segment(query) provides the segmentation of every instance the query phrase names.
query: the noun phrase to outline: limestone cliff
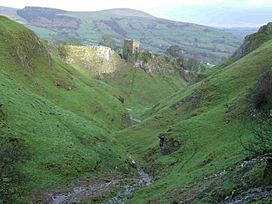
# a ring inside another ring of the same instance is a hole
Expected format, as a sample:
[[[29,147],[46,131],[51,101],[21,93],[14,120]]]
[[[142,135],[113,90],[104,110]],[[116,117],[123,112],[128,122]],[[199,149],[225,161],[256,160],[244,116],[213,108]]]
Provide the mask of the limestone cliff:
[[[115,51],[108,47],[100,46],[67,46],[66,49],[66,59],[67,63],[74,64],[78,64],[83,66],[89,70],[92,74],[99,75],[105,73],[112,73],[118,69],[118,68],[122,62],[122,60],[118,54]]]
[[[194,74],[190,70],[185,68],[182,62],[177,59],[175,59],[166,55],[160,54],[153,54],[149,52],[142,52],[138,54],[137,59],[134,63],[135,68],[139,68],[144,70],[147,73],[163,73],[174,74],[178,74],[187,81],[188,81],[192,78]]]

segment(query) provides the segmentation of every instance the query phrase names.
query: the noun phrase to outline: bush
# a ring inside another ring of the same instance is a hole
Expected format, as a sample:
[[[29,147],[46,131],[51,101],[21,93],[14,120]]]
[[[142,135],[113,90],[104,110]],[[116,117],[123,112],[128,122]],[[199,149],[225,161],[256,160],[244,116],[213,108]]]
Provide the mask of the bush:
[[[264,76],[263,74],[259,80],[257,88],[253,91],[251,98],[251,101],[254,108],[258,110],[270,110],[272,107],[272,71],[269,71],[264,74]]]
[[[13,137],[8,137],[0,136],[0,203],[15,203],[21,196],[24,191],[23,184],[24,180],[24,176],[17,170],[17,165],[21,162],[25,160],[28,156],[26,153],[25,148],[21,140]]]
[[[182,50],[180,46],[178,45],[174,45],[170,46],[166,51],[166,54],[171,55],[173,57],[180,57],[181,55]]]
[[[256,127],[252,128],[253,137],[249,142],[249,143],[245,145],[245,149],[249,151],[254,156],[266,155],[270,155],[272,152],[272,127],[270,123],[266,122],[267,123],[263,122],[265,123],[260,124]]]
[[[58,45],[57,47],[58,53],[61,59],[66,60],[68,56],[68,52],[66,47],[63,45]]]
[[[263,178],[266,185],[271,185],[272,183],[272,129],[271,122],[263,122],[256,127],[252,128],[253,138],[246,144],[241,144],[244,146],[245,150],[247,150],[251,156],[256,157],[261,157],[265,159],[266,163],[266,167],[265,169]]]

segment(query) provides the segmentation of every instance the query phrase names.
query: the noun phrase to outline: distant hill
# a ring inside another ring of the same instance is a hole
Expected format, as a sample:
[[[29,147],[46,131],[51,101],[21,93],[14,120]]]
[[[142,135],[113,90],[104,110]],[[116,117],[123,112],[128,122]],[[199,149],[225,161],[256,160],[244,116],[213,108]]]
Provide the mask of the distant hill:
[[[112,9],[94,12],[73,12],[47,8],[29,7],[19,10],[2,7],[0,14],[8,16],[17,21],[22,22],[31,29],[35,31],[39,36],[45,39],[57,41],[65,39],[72,39],[76,38],[81,40],[85,44],[96,44],[101,42],[101,36],[108,34],[112,36],[117,42],[118,47],[121,48],[124,38],[134,38],[141,41],[141,47],[155,52],[163,52],[171,45],[177,44],[181,46],[185,55],[197,58],[204,62],[217,63],[231,55],[239,46],[242,42],[242,37],[233,34],[216,28],[187,23],[179,22],[158,18],[141,11],[130,9]]]
[[[258,31],[258,28],[256,27],[257,28],[253,27],[233,27],[231,28],[225,28],[221,29],[227,32],[230,32],[235,35],[242,36],[240,37],[244,37],[248,35],[249,35]]]

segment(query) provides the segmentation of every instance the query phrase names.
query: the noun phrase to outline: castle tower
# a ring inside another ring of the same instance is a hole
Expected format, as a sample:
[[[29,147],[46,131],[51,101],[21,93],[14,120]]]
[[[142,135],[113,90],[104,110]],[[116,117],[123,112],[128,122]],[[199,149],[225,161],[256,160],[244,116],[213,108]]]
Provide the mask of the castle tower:
[[[124,41],[123,54],[123,58],[127,60],[130,57],[139,52],[140,44],[140,42],[136,40],[127,39],[125,40]]]

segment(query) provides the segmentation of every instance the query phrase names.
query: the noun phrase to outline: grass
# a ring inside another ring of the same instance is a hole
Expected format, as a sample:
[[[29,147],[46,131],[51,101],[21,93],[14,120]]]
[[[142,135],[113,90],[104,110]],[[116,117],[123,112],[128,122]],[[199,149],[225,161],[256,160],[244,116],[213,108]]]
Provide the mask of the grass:
[[[19,187],[25,190],[25,196],[17,197],[12,201],[29,203],[33,194],[50,189],[62,189],[59,185],[75,181],[79,178],[102,178],[106,175],[124,177],[133,173],[128,164],[127,154],[131,154],[136,161],[157,178],[151,186],[141,189],[128,201],[132,203],[162,203],[177,202],[186,198],[196,203],[216,202],[227,197],[234,189],[239,193],[246,189],[239,184],[243,178],[249,187],[260,185],[261,181],[256,179],[262,175],[263,165],[242,169],[237,168],[247,155],[240,142],[240,135],[245,142],[251,138],[252,119],[249,114],[248,92],[255,87],[260,76],[266,71],[271,70],[272,62],[270,56],[272,49],[272,40],[265,42],[261,47],[239,60],[225,67],[214,67],[205,74],[202,81],[189,85],[179,76],[168,71],[171,67],[164,66],[166,72],[161,72],[149,74],[128,64],[118,68],[114,73],[104,75],[104,81],[99,81],[79,63],[73,66],[65,63],[56,56],[48,52],[48,48],[28,29],[4,17],[0,17],[0,105],[0,138],[17,138],[24,147],[23,151],[29,156],[26,160],[17,162],[16,167],[25,178]],[[168,136],[181,142],[181,148],[171,155],[160,155],[158,134],[170,130]],[[142,119],[141,123],[129,126],[126,108],[130,108],[135,118]],[[118,100],[118,95],[125,98],[124,104]],[[224,171],[228,172],[222,176],[212,177]],[[12,179],[4,177],[4,182],[13,182]],[[11,187],[8,192],[12,193]]]
[[[0,89],[1,95],[0,100],[1,106],[1,136],[18,138],[25,147],[25,152],[30,156],[26,161],[15,164],[25,178],[20,188],[25,190],[25,197],[17,195],[12,202],[29,202],[31,195],[48,188],[58,188],[58,184],[71,182],[80,177],[98,177],[119,175],[123,175],[131,172],[127,160],[127,152],[119,142],[110,134],[128,126],[128,121],[124,116],[126,112],[126,107],[141,101],[139,107],[152,104],[155,100],[159,100],[173,92],[174,88],[169,92],[170,85],[165,81],[161,83],[162,79],[166,77],[157,75],[150,76],[140,70],[133,69],[129,66],[121,70],[117,75],[122,77],[117,81],[109,76],[107,80],[111,81],[112,85],[96,80],[88,71],[79,65],[72,66],[65,63],[55,56],[49,54],[47,47],[35,36],[33,32],[5,17],[0,17],[0,57],[1,69],[0,74],[1,82]],[[135,87],[128,86],[130,78],[128,77],[124,84],[120,83],[133,70],[136,77],[135,82]],[[185,83],[183,79],[174,76],[172,80],[176,83],[175,88]],[[125,97],[130,94],[124,106],[117,98],[121,92]],[[156,83],[146,90],[143,85]],[[157,88],[162,90],[155,99]],[[122,85],[126,86],[121,90]],[[147,97],[142,99],[139,97]]]
[[[125,112],[125,109],[115,96],[114,89],[104,83],[101,82],[84,75],[79,72],[72,67],[56,58],[49,59],[46,54],[30,55],[26,53],[29,57],[32,65],[32,68],[28,71],[23,68],[18,60],[14,60],[14,57],[9,55],[10,54],[6,51],[9,50],[9,45],[5,43],[5,38],[13,42],[18,39],[14,39],[13,34],[7,33],[1,42],[1,60],[3,65],[3,70],[26,87],[37,94],[49,99],[58,105],[64,108],[81,115],[85,118],[91,120],[97,124],[97,125],[109,130],[116,130],[120,128],[126,127],[126,121],[122,119]],[[11,23],[6,18],[7,24]],[[59,86],[55,85],[58,83],[62,85]],[[15,28],[12,33],[16,33]],[[67,90],[67,88],[71,88],[71,90]],[[27,31],[31,34],[33,32]],[[20,29],[18,33],[20,34]]]
[[[106,174],[119,174],[118,172],[128,172],[128,167],[125,162],[127,158],[126,152],[122,147],[108,132],[120,129],[127,125],[122,116],[125,112],[125,108],[115,97],[112,88],[100,82],[82,75],[70,66],[53,57],[49,66],[47,53],[31,52],[23,53],[31,66],[27,70],[18,58],[10,53],[8,41],[13,40],[14,46],[29,46],[18,39],[13,37],[15,32],[18,36],[22,33],[32,35],[32,32],[20,25],[11,21],[4,17],[0,17],[1,24],[0,29],[0,60],[1,64],[0,79],[1,104],[3,104],[1,111],[4,115],[1,127],[1,136],[19,138],[26,147],[26,151],[30,154],[30,158],[17,166],[26,178],[24,186],[27,192],[32,192],[87,175],[92,176]],[[56,86],[56,79],[64,84],[72,85],[73,90],[67,90],[65,86],[61,87]],[[33,40],[25,43],[36,44],[39,39]],[[95,115],[94,111],[97,104],[100,108]],[[25,200],[32,199],[28,196]]]
[[[182,189],[186,183],[190,183],[198,180],[199,189],[204,189],[207,184],[201,179],[208,175],[222,171],[242,160],[247,156],[240,142],[239,136],[242,135],[244,142],[252,137],[251,132],[252,123],[249,117],[249,106],[247,98],[250,88],[255,87],[259,77],[266,71],[271,69],[272,65],[272,60],[268,57],[272,49],[272,41],[270,40],[256,50],[240,60],[219,71],[215,72],[202,81],[192,86],[187,87],[160,103],[158,107],[154,107],[149,113],[149,117],[140,124],[117,133],[115,136],[131,153],[136,155],[138,159],[145,163],[148,169],[155,174],[159,174],[165,175],[151,186],[140,191],[131,199],[130,203],[142,203],[148,201],[166,203],[176,200],[178,189]],[[162,156],[159,152],[159,140],[157,137],[159,133],[164,132],[171,127],[175,133],[171,136],[181,141],[182,147],[179,151],[168,156]],[[191,189],[185,191],[183,199],[188,196],[195,192]],[[227,110],[231,103],[234,109]],[[204,164],[206,160],[211,160],[208,165]],[[155,164],[159,169],[153,170]]]

